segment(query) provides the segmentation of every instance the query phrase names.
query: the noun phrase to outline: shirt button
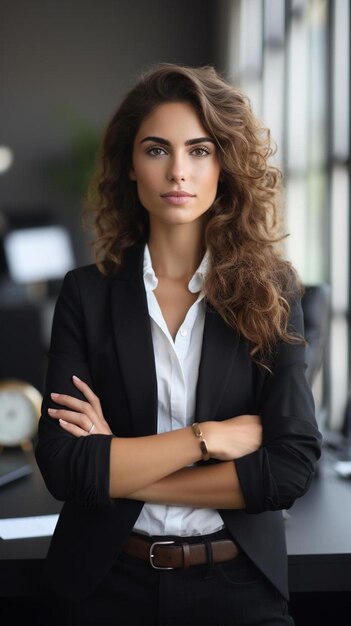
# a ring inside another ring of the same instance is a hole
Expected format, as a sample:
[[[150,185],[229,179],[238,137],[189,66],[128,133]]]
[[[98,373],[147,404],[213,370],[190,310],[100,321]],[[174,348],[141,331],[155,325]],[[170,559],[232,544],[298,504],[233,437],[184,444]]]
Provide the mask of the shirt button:
[[[181,328],[180,333],[182,337],[186,337],[188,335],[188,331],[187,328]]]

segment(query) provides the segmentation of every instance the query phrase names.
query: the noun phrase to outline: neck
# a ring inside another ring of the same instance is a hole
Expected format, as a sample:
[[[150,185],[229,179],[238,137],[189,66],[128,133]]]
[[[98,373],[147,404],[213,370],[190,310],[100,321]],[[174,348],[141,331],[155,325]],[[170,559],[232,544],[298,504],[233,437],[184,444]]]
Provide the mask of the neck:
[[[170,228],[159,227],[155,228],[150,227],[150,235],[148,243],[153,266],[156,274],[159,278],[164,277],[179,280],[184,279],[189,280],[199,265],[204,251],[203,246],[203,235],[202,224],[194,223],[174,226]]]

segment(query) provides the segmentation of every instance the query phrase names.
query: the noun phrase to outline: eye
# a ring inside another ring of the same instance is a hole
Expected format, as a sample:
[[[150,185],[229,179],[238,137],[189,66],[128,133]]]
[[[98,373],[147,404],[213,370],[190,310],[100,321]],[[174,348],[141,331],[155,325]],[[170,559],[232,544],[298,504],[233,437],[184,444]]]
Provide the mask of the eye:
[[[157,146],[159,147],[152,147],[147,149],[146,152],[149,155],[155,157],[162,156],[167,154],[166,150],[164,148]]]
[[[210,150],[205,146],[198,146],[191,151],[191,154],[197,157],[201,157],[206,156],[210,154]]]

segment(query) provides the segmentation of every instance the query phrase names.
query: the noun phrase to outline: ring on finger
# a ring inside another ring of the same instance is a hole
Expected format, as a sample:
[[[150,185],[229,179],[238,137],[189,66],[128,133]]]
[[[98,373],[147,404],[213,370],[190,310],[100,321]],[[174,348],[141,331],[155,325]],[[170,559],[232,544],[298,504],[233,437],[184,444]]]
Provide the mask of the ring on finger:
[[[87,434],[91,434],[95,428],[95,424],[93,422],[90,428],[87,432],[89,433]]]

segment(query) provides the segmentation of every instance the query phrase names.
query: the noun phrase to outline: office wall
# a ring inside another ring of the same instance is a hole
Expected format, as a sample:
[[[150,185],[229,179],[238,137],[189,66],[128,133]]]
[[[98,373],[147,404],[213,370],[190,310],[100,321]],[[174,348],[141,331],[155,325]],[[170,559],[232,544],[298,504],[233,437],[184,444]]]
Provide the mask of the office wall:
[[[176,62],[195,65],[213,62],[213,30],[215,3],[209,0],[54,0],[2,0],[0,7],[0,70],[1,92],[0,145],[8,145],[14,152],[13,166],[0,177],[0,209],[13,213],[24,210],[35,211],[39,208],[58,210],[75,231],[79,232],[80,188],[76,179],[81,174],[80,165],[73,158],[74,140],[84,142],[90,148],[106,123],[122,93],[130,87],[140,71],[157,62]],[[66,177],[61,185],[52,174],[54,168],[62,167],[61,175]],[[79,262],[86,251],[78,249],[80,234],[76,234]]]

